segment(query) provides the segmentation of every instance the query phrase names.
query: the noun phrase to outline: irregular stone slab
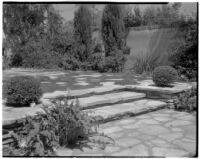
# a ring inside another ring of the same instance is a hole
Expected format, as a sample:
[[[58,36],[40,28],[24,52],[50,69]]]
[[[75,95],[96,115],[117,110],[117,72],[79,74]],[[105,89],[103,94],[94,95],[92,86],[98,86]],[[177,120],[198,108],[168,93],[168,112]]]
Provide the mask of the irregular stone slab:
[[[106,86],[112,86],[116,83],[114,82],[100,82],[101,85]]]
[[[113,152],[119,151],[120,149],[120,147],[110,145],[106,146],[105,151],[105,152],[109,154]]]
[[[95,116],[101,115],[104,118],[100,120],[108,121],[122,117],[128,115],[135,115],[155,110],[166,107],[166,103],[164,102],[152,100],[146,99],[136,101],[127,103],[116,104],[109,106],[100,107],[92,110],[93,112],[95,112],[90,115]],[[154,120],[155,121],[151,121],[154,119],[144,119],[140,121],[142,122],[154,124],[158,124],[158,122]],[[112,100],[113,102],[115,101],[113,100]]]
[[[97,74],[93,73],[95,74],[85,75],[87,74],[83,75],[73,76],[71,76],[76,78],[79,77],[77,78],[82,77],[101,77],[103,75],[101,74]]]
[[[171,126],[169,127],[182,126],[189,125],[192,123],[190,121],[177,120],[170,122],[166,124],[167,127]]]
[[[57,151],[57,155],[60,156],[72,156],[73,154],[73,150],[72,150],[65,148],[59,148]]]
[[[66,91],[55,91],[51,93],[44,93],[42,97],[43,98],[49,99],[56,98],[60,96],[64,96],[79,97],[93,95],[98,94],[102,94],[110,92],[113,92],[118,90],[122,90],[125,88],[122,86],[115,85],[113,86],[104,86],[91,88],[87,89],[77,90],[69,90],[68,92],[66,88]]]
[[[3,111],[3,125],[9,125],[14,123],[18,120],[25,118],[27,116],[32,116],[36,115],[37,112],[44,112],[42,108],[39,105],[35,107],[24,107],[16,108],[18,107],[13,107],[8,111]]]
[[[163,127],[160,125],[146,125],[144,126],[139,128],[138,131],[139,131],[145,134],[150,135],[157,135],[163,133],[169,132],[169,130],[168,129]]]
[[[117,103],[121,102],[120,103],[132,100],[140,99],[145,97],[145,94],[142,93],[128,92],[123,91],[125,92],[112,93],[101,95],[96,95],[88,97],[79,98],[79,102],[81,107],[85,109],[88,108],[92,108],[99,105],[113,104]],[[110,109],[109,111],[111,111]]]
[[[165,148],[155,147],[151,150],[153,151],[153,156],[158,157],[179,157],[185,155],[186,152],[180,149],[175,149]]]
[[[171,118],[165,117],[154,117],[155,120],[159,121],[164,122],[172,120]]]
[[[78,85],[85,86],[89,85],[89,83],[82,81],[83,82],[78,82],[73,85]]]
[[[141,144],[134,146],[131,148],[126,149],[115,153],[112,153],[111,156],[125,156],[140,157],[147,157],[149,154],[148,149],[145,145]]]
[[[132,138],[128,137],[130,138],[121,138],[114,143],[117,145],[122,146],[126,148],[137,144],[141,142],[137,139]]]
[[[66,82],[56,82],[57,85],[66,85]]]
[[[185,90],[188,90],[192,88],[192,84],[176,82],[173,85],[172,83],[173,87],[159,87],[155,86],[155,85],[152,80],[143,80],[139,82],[141,84],[137,85],[128,85],[126,86],[127,88],[132,89],[136,91],[149,92],[158,92],[164,94],[174,94],[179,93]]]
[[[107,79],[105,80],[112,81],[120,81],[124,79]]]
[[[46,84],[50,84],[52,82],[48,81],[43,81],[39,83]]]
[[[172,142],[177,145],[183,149],[185,149],[187,151],[191,152],[195,152],[196,150],[196,142],[192,142],[179,140],[175,140],[177,141]]]
[[[108,128],[103,130],[102,129],[103,133],[108,134],[120,131],[123,130],[119,127],[112,127]]]
[[[181,133],[170,133],[172,132],[164,134],[159,135],[159,137],[166,140],[170,142],[182,137],[184,135]]]

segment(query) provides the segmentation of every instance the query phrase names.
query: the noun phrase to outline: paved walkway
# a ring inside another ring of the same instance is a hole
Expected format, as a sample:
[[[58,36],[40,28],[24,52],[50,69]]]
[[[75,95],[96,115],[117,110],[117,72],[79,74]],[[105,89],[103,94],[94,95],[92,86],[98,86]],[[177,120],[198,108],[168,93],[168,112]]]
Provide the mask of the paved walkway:
[[[196,118],[194,114],[190,114],[185,112],[180,112],[168,109],[166,109],[130,118],[111,122],[104,124],[100,126],[100,131],[111,137],[115,140],[115,143],[108,144],[105,149],[100,148],[99,145],[90,143],[89,144],[93,148],[84,147],[82,152],[80,149],[72,149],[61,148],[57,151],[59,156],[118,156],[147,157],[178,157],[191,155],[195,155],[196,149]]]

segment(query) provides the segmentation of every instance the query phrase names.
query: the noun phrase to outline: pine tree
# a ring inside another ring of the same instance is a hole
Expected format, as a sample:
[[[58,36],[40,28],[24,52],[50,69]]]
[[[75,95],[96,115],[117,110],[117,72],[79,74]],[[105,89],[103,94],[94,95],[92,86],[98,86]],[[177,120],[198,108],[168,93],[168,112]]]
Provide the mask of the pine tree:
[[[122,9],[119,5],[115,4],[109,4],[107,5],[106,5],[103,12],[102,21],[102,31],[101,29],[106,55],[106,56],[110,56],[110,53],[116,49],[123,50],[125,43],[124,34],[125,36],[125,29],[123,19],[123,13]]]
[[[90,10],[85,5],[81,5],[77,11],[75,12],[74,21],[74,37],[76,44],[76,55],[79,60],[83,62],[88,60],[89,56],[91,55],[92,47],[91,42],[92,44],[92,20]]]

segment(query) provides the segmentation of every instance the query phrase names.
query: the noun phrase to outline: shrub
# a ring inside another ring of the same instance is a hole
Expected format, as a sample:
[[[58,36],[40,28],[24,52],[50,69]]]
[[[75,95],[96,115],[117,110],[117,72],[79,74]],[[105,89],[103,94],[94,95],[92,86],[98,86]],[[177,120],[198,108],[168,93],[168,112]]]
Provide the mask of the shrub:
[[[197,29],[197,23],[196,19],[194,20],[188,20],[182,27],[178,28],[178,35],[174,35],[177,37],[179,37],[183,39],[183,43],[177,48],[177,45],[173,46],[177,49],[173,49],[173,52],[171,58],[172,63],[174,68],[176,68],[180,74],[185,76],[190,80],[195,80],[197,79],[198,71],[198,41],[197,34],[198,36]]]
[[[7,85],[7,92],[6,90],[7,98],[7,103],[15,105],[23,106],[24,105],[28,105],[33,102],[38,103],[39,100],[42,94],[42,92],[39,81],[38,81],[32,77],[26,76],[17,76],[19,77],[15,77],[11,78]]]
[[[196,88],[192,88],[191,90],[185,91],[176,97],[175,101],[174,102],[175,109],[178,110],[193,111],[197,109],[197,92]]]
[[[13,136],[16,142],[13,146],[15,146],[15,151],[19,152],[23,156],[52,156],[56,155],[56,148],[59,146],[70,146],[77,145],[81,146],[81,143],[86,143],[83,141],[90,140],[91,136],[98,134],[96,121],[94,117],[90,117],[87,112],[82,111],[78,102],[78,100],[74,103],[69,104],[69,101],[65,98],[61,98],[54,101],[54,105],[50,106],[44,106],[44,112],[39,112],[37,116],[27,117],[24,122],[22,127],[14,131]],[[103,134],[99,134],[103,136]]]
[[[158,86],[168,86],[175,81],[178,75],[176,70],[173,68],[169,66],[160,66],[156,68],[155,68],[153,72],[153,82]]]
[[[105,57],[104,61],[102,61],[99,63],[99,67],[98,67],[100,72],[118,72],[123,70],[126,59],[126,58],[122,51],[120,50],[114,50],[116,51],[112,51],[110,55],[110,56]]]

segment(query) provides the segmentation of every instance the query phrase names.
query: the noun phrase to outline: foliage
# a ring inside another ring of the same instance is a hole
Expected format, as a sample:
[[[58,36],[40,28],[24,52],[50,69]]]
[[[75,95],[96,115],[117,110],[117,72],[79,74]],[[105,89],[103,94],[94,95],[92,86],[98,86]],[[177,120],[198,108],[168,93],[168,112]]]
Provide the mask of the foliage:
[[[11,78],[7,85],[7,92],[6,90],[7,98],[7,103],[12,104],[17,106],[28,105],[32,103],[33,102],[38,103],[39,100],[42,94],[42,91],[40,86],[40,82],[33,78],[34,77],[24,76],[19,76]]]
[[[139,7],[135,6],[134,8],[134,12],[133,12],[131,7],[127,6],[125,12],[124,19],[124,23],[126,28],[131,27],[136,27],[141,25],[143,20],[142,19],[142,13]]]
[[[12,134],[15,139],[15,145],[13,145],[18,152],[24,152],[20,154],[23,156],[52,156],[56,155],[56,148],[59,146],[68,146],[79,145],[83,144],[85,140],[90,140],[90,137],[96,135],[101,134],[99,135],[107,137],[103,134],[98,133],[97,129],[97,125],[95,117],[89,116],[87,112],[82,111],[79,104],[77,99],[75,102],[68,103],[70,102],[65,97],[61,97],[54,101],[52,106],[44,106],[44,112],[38,112],[38,116],[26,117],[22,127],[18,129]]]
[[[184,91],[184,92],[177,96],[174,102],[175,109],[179,110],[192,111],[196,110],[197,108],[197,92],[196,88],[192,88],[191,90]]]
[[[99,70],[99,63],[100,65],[103,61],[104,60],[103,55],[102,45],[99,43],[97,43],[94,48],[93,51],[93,53],[90,60],[91,65],[91,69],[94,70]]]
[[[157,61],[159,57],[159,56],[154,55],[150,54],[152,53],[142,54],[142,52],[139,54],[134,56],[130,56],[129,59],[129,66],[127,66],[131,71],[137,74],[149,73],[154,72],[152,71],[156,68],[155,67],[159,66],[159,63]]]
[[[123,70],[126,59],[126,58],[121,50],[115,50],[111,52],[110,55],[110,56],[105,57],[103,61],[100,62],[98,68],[99,66],[99,71],[102,72],[118,72]]]
[[[172,53],[171,60],[173,63],[173,67],[174,67],[178,70],[179,74],[184,75],[190,80],[195,80],[197,79],[198,61],[198,53],[197,28],[197,23],[196,19],[194,19],[190,18],[187,22],[184,23],[183,22],[181,27],[179,27],[178,31],[178,35],[175,36],[183,37],[184,38],[184,42],[177,48],[173,49],[174,50]]]
[[[155,68],[153,72],[153,82],[158,86],[168,86],[174,82],[177,78],[177,74],[178,75],[176,70],[173,68],[169,66],[160,66],[156,68]]]
[[[79,9],[75,12],[74,19],[74,37],[76,44],[76,50],[74,50],[79,61],[84,62],[86,62],[91,54],[92,44],[91,46],[92,40],[92,22],[90,10],[86,7],[88,6],[81,5]]]
[[[106,56],[110,56],[111,52],[116,49],[123,50],[125,40],[124,37],[125,29],[123,19],[123,14],[122,9],[119,5],[115,4],[109,4],[107,5],[106,5],[103,11],[102,22],[102,27],[101,31],[102,33],[102,37],[104,44],[106,55]]]
[[[43,4],[45,5],[35,4],[4,4],[3,7],[3,11],[4,15],[3,20],[3,29],[5,36],[6,39],[12,49],[13,54],[15,55],[13,59],[11,60],[17,60],[16,62],[14,61],[12,62],[18,66],[20,66],[22,61],[20,52],[18,52],[18,48],[25,46],[27,42],[31,39],[39,38],[40,36],[44,31],[44,27],[45,13],[49,5]]]

